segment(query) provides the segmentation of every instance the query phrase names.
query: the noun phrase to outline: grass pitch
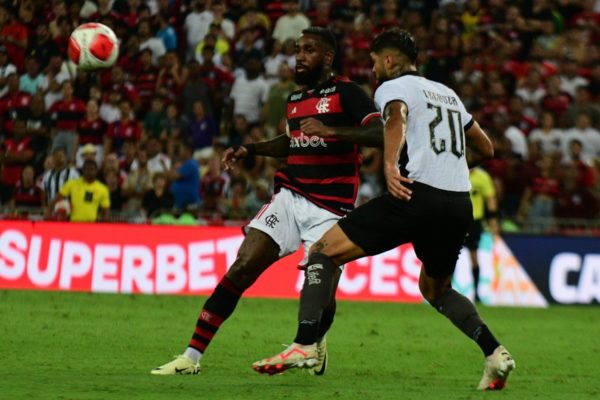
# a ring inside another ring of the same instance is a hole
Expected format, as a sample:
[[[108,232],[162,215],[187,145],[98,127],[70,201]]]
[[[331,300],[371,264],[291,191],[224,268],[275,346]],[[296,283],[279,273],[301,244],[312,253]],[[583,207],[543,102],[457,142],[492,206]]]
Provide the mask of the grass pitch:
[[[197,376],[151,377],[150,369],[167,361],[185,348],[204,298],[188,297],[104,295],[75,293],[0,291],[0,399],[326,399],[527,399],[600,399],[600,309],[590,307],[554,307],[547,309],[480,308],[484,318],[516,358],[517,368],[505,391],[481,393],[474,390],[482,371],[482,358],[479,348],[427,305],[340,302],[336,321],[329,337],[330,366],[325,377],[313,377],[300,370],[273,377],[259,375],[250,368],[252,361],[280,352],[281,344],[293,340],[297,301],[243,299],[232,318],[224,324],[202,361],[202,373]]]

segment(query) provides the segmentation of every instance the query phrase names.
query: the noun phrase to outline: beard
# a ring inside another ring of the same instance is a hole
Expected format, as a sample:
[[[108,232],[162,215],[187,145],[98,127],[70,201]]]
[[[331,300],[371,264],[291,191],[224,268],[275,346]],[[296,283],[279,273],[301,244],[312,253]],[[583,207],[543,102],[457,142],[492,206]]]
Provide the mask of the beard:
[[[295,71],[294,81],[299,85],[304,86],[313,86],[317,84],[323,73],[324,65],[322,64],[312,69],[307,68],[309,67],[305,67],[305,70],[302,72]]]

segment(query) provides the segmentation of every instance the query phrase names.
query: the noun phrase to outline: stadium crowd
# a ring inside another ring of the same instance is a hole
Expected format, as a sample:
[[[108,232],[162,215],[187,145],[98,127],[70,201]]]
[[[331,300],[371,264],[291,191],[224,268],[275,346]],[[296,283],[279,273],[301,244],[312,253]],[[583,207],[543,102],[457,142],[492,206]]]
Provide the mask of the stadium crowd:
[[[330,0],[270,1],[246,0],[96,0],[4,0],[0,2],[0,207],[5,215],[22,215],[42,210],[46,218],[64,218],[59,200],[78,188],[73,183],[61,191],[66,182],[85,174],[93,183],[106,188],[111,204],[107,219],[141,221],[157,217],[176,220],[164,211],[186,212],[192,223],[222,224],[224,220],[248,220],[271,197],[273,175],[283,161],[253,156],[240,161],[240,168],[224,172],[219,157],[226,148],[285,133],[286,98],[296,87],[294,80],[294,40],[310,25],[332,28],[338,38],[339,52],[334,65],[337,71],[362,85],[370,94],[375,87],[369,54],[370,39],[383,29],[397,25],[413,33],[421,47],[418,63],[422,75],[452,86],[493,140],[496,157],[483,166],[495,180],[502,217],[521,224],[555,218],[594,220],[600,211],[600,0],[468,0],[464,1],[430,0]],[[119,61],[111,69],[89,72],[78,70],[65,56],[70,33],[75,27],[88,20],[110,25],[121,40]],[[358,204],[383,192],[380,150],[364,148]],[[93,172],[84,165],[96,164]]]

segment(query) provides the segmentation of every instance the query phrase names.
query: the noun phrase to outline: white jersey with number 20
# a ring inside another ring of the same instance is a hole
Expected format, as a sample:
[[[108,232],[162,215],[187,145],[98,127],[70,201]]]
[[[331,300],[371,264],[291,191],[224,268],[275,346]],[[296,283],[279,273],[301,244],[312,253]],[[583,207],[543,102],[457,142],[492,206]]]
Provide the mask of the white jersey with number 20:
[[[375,91],[375,102],[382,115],[388,103],[399,100],[405,103],[408,109],[405,150],[406,155],[401,158],[401,167],[410,179],[444,190],[451,191],[466,192],[470,190],[469,172],[466,160],[466,151],[465,132],[473,123],[472,117],[466,110],[458,95],[451,89],[444,85],[411,73],[385,82]]]

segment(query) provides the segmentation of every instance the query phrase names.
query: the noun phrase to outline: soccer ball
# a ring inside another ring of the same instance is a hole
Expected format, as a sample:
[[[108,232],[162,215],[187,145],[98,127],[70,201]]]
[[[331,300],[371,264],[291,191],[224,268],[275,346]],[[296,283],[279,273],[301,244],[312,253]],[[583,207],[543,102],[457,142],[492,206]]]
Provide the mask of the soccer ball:
[[[117,59],[119,51],[118,44],[118,40],[112,29],[105,25],[98,23],[85,23],[76,28],[72,33],[69,40],[68,49],[69,58],[80,68],[84,70],[92,70],[111,67]]]

